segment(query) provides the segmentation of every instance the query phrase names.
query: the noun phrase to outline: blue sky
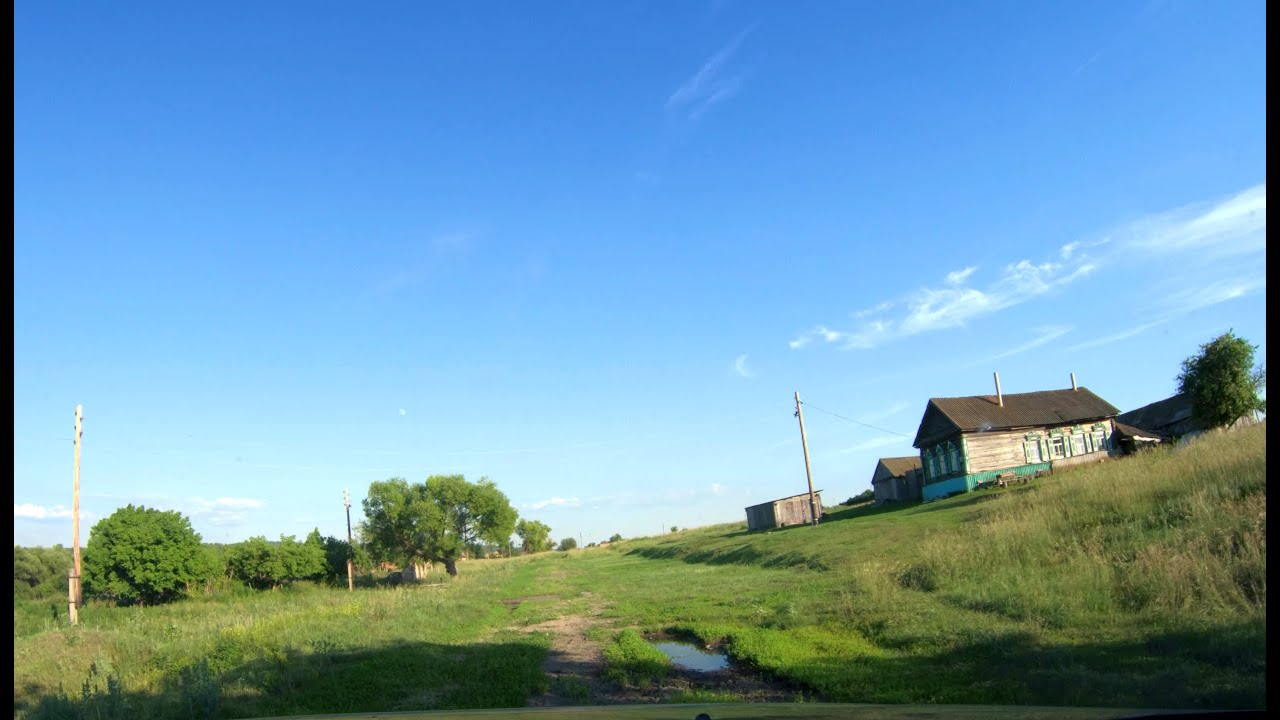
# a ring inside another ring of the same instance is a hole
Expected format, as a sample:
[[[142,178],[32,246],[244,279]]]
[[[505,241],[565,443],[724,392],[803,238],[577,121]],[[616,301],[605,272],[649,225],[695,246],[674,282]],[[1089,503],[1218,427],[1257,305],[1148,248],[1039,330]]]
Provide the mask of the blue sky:
[[[90,523],[129,501],[185,511],[208,541],[343,529],[342,488],[359,500],[371,480],[455,472],[495,480],[523,514],[585,541],[742,518],[742,506],[805,489],[791,394],[895,436],[812,410],[806,414],[816,484],[835,502],[866,488],[877,456],[911,454],[910,440],[928,397],[988,393],[996,369],[1007,393],[1069,386],[1068,373],[1124,410],[1170,395],[1181,359],[1229,327],[1266,349],[1265,6],[1262,2],[488,3],[51,4],[22,1],[15,6],[14,137],[15,544],[69,542],[72,410],[85,405],[83,504]]]

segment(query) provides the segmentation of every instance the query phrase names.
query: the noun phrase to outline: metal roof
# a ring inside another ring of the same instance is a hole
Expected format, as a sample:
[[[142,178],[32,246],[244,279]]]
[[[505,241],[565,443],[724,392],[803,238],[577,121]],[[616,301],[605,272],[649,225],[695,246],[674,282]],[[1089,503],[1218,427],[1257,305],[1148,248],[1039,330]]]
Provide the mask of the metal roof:
[[[1002,406],[996,396],[990,395],[931,399],[914,442],[916,448],[956,431],[972,432],[1058,425],[1112,417],[1119,413],[1118,409],[1086,388],[1081,387],[1077,390],[1068,389],[1004,394]],[[940,429],[935,426],[926,428],[930,408],[936,408],[952,427]]]
[[[912,470],[919,470],[922,466],[919,454],[911,456],[880,458],[878,462],[889,471],[893,477],[900,477],[905,475]]]

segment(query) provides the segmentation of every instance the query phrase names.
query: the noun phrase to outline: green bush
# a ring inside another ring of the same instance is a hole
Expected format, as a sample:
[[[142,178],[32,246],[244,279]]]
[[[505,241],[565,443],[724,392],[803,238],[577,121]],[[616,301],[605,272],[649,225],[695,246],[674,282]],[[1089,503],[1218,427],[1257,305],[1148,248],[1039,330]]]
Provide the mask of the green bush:
[[[91,530],[83,559],[84,589],[87,595],[134,603],[152,604],[176,599],[185,590],[209,577],[213,570],[211,558],[185,516],[175,511],[163,511],[129,504],[95,524]]]
[[[603,653],[606,664],[605,676],[613,681],[626,686],[648,685],[664,678],[670,673],[671,663],[666,654],[656,648],[635,630],[628,629],[621,632],[610,645],[606,647]]]

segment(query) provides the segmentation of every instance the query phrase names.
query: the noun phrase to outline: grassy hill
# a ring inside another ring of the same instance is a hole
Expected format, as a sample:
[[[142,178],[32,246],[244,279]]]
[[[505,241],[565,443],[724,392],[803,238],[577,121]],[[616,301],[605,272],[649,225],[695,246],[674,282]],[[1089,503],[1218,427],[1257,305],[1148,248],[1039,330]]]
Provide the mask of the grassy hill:
[[[636,631],[686,634],[722,646],[743,665],[810,698],[846,702],[1017,704],[1150,707],[1264,707],[1266,703],[1266,424],[1145,455],[1072,469],[1018,488],[984,491],[924,505],[836,510],[821,525],[750,534],[738,523],[566,553],[464,564],[460,579],[426,587],[358,591],[306,587],[278,593],[231,593],[152,608],[89,607],[80,629],[56,625],[48,607],[15,598],[15,714],[55,716],[128,704],[131,714],[239,716],[293,713],[521,705],[549,686],[540,666],[554,641],[541,624],[554,617],[589,616],[607,657],[623,663]]]

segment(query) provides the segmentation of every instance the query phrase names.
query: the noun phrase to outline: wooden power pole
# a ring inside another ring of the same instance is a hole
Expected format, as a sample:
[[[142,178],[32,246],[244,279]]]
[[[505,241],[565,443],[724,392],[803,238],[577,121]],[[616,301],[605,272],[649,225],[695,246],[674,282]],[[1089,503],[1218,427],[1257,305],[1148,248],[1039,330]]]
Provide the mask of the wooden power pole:
[[[82,603],[82,595],[80,587],[81,573],[81,559],[79,526],[80,514],[79,504],[80,494],[80,470],[82,423],[82,405],[77,405],[75,409],[74,436],[73,435],[74,453],[72,526],[73,536],[72,540],[73,564],[69,574],[69,586],[68,599],[70,624],[78,624],[78,609]]]
[[[353,592],[354,588],[353,577],[354,566],[353,561],[354,547],[351,527],[349,494],[347,489],[344,489],[343,494],[346,513],[346,517],[348,541],[347,566],[349,591]]]
[[[810,461],[805,431],[800,397],[798,391],[795,392],[796,413],[799,423],[809,494],[812,524],[816,526],[819,521],[819,508],[813,486]]]

